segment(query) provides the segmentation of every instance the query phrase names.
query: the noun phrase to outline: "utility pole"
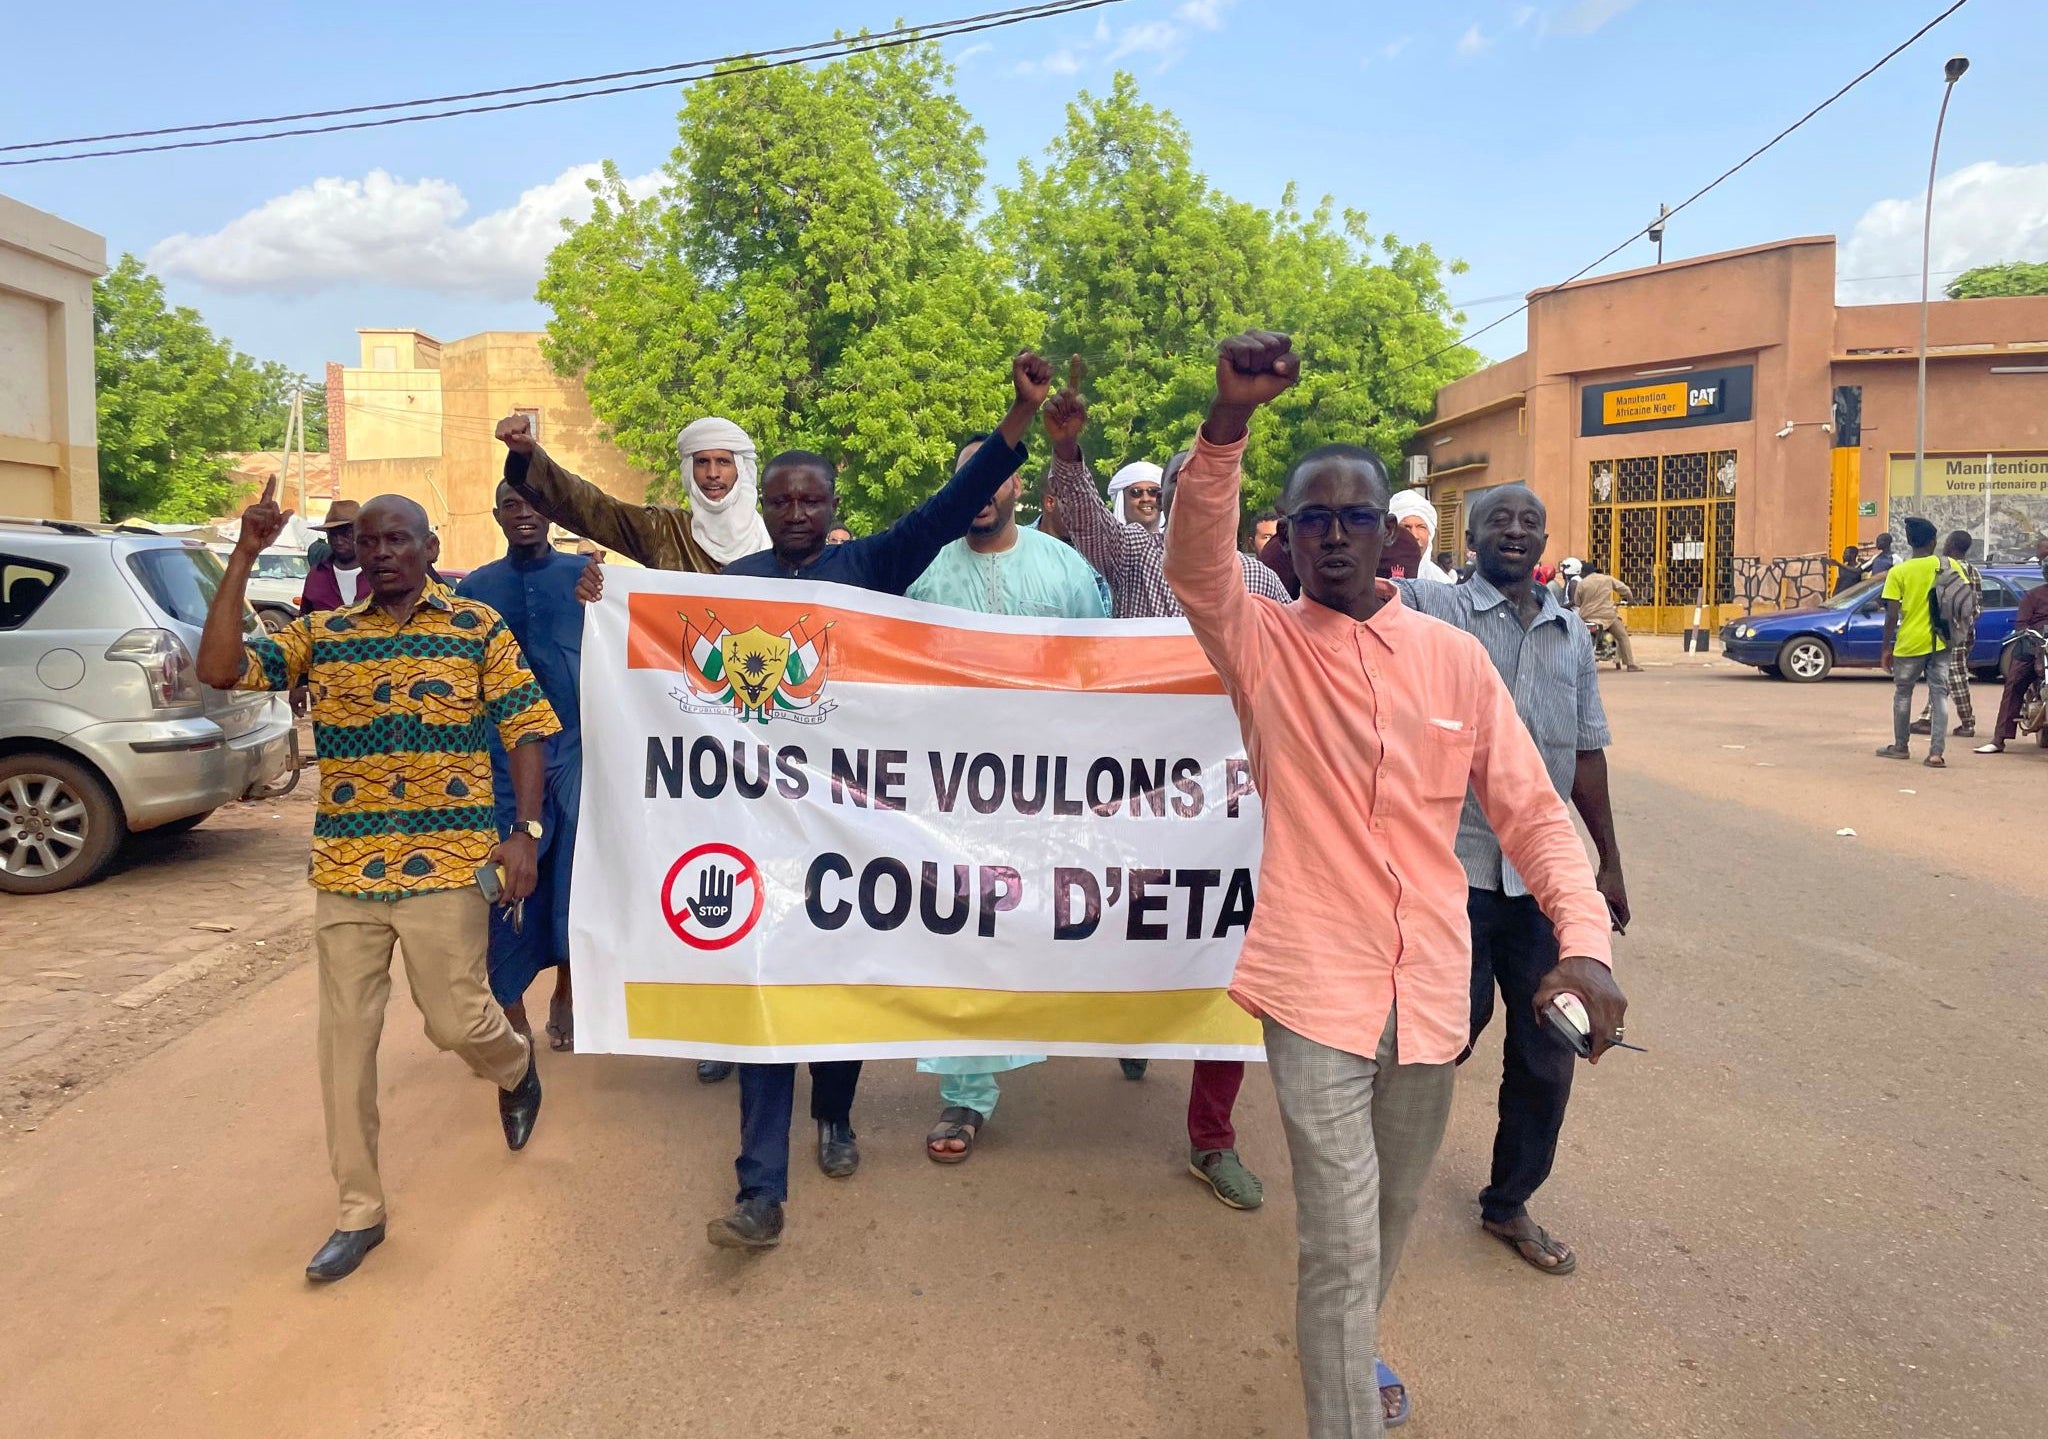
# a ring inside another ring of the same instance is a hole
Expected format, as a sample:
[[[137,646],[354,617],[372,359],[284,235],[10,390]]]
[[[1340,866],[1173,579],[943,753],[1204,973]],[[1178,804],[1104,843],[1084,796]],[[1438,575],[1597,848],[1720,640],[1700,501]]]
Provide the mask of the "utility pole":
[[[304,423],[304,393],[302,385],[294,387],[291,421],[291,429],[296,433],[298,449],[298,513],[303,518],[307,512],[307,468]]]

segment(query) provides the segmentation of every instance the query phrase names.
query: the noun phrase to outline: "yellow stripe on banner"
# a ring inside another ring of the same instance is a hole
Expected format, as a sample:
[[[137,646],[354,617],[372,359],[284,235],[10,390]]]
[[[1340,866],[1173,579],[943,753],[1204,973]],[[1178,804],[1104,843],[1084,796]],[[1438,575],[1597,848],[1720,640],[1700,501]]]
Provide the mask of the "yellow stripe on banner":
[[[1119,992],[1017,992],[944,987],[816,984],[761,986],[641,982],[625,985],[628,1034],[631,1038],[741,1046],[780,1046],[899,1043],[967,1039],[1030,1043],[1165,1044],[1255,1046],[1264,1042],[1260,1025],[1220,989]]]

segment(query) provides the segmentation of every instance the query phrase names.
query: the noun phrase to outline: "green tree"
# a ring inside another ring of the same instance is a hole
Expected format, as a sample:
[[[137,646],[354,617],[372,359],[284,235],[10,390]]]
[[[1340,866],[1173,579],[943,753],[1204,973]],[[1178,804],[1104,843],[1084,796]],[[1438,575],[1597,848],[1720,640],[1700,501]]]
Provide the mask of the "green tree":
[[[1131,75],[1118,73],[1107,96],[1079,95],[1042,166],[1022,163],[1017,186],[1001,191],[987,228],[995,249],[1010,260],[1017,285],[1048,315],[1048,347],[1054,354],[1081,353],[1090,363],[1091,450],[1107,468],[1135,459],[1161,460],[1190,441],[1212,391],[1216,340],[1248,326],[1288,329],[1308,363],[1304,379],[1255,430],[1247,460],[1248,504],[1269,502],[1290,459],[1312,445],[1337,440],[1367,444],[1392,457],[1429,411],[1436,387],[1474,368],[1474,352],[1459,346],[1441,280],[1447,267],[1429,248],[1370,233],[1363,213],[1336,215],[1329,200],[1304,215],[1290,187],[1277,214],[1220,193],[1195,169],[1187,133],[1171,115],[1144,102]]]
[[[308,452],[324,452],[327,448],[327,398],[325,386],[276,361],[265,361],[256,366],[262,395],[251,439],[251,447],[257,449],[277,449],[283,445],[288,428],[294,388],[302,390],[302,421],[305,433],[305,447]]]
[[[1955,277],[1944,289],[1949,299],[1961,299],[2048,295],[2048,262],[2009,262],[1975,267]]]
[[[660,492],[680,493],[674,433],[695,416],[719,413],[746,427],[765,451],[793,447],[817,450],[840,465],[843,512],[856,527],[872,527],[908,509],[949,469],[957,440],[1001,411],[1010,353],[1036,340],[1042,321],[973,236],[967,220],[983,177],[980,132],[950,90],[952,71],[935,44],[847,57],[822,66],[719,76],[691,87],[679,118],[679,138],[659,194],[635,200],[611,164],[594,184],[594,212],[551,254],[538,297],[552,309],[546,352],[561,373],[581,373],[594,410],[634,462],[658,474]]]
[[[126,255],[95,287],[95,349],[102,512],[110,520],[137,516],[170,522],[195,522],[218,515],[231,498],[221,454],[253,446],[256,418],[263,399],[263,377],[255,364],[211,333],[194,310],[167,304],[160,281],[132,255]]]

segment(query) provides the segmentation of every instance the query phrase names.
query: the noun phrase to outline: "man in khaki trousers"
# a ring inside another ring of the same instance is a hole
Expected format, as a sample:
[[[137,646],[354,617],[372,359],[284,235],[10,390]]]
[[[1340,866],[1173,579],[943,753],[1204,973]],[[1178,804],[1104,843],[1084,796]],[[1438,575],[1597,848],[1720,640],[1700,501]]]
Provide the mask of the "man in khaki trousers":
[[[498,1086],[501,1125],[510,1149],[523,1149],[536,1121],[542,1093],[530,1043],[512,1029],[487,988],[488,878],[497,900],[516,906],[534,887],[544,785],[544,739],[560,726],[505,624],[489,606],[457,597],[427,573],[440,550],[421,508],[400,496],[380,496],[363,504],[355,522],[366,593],[354,606],[304,615],[276,635],[249,640],[243,631],[244,591],[253,561],[284,527],[274,480],[249,510],[208,616],[196,670],[212,687],[278,690],[309,684],[322,779],[311,861],[320,990],[318,1049],[331,1165],[340,1196],[339,1226],[306,1267],[309,1280],[330,1281],[348,1276],[385,1236],[385,1204],[378,1168],[377,1058],[395,946],[404,952],[408,983],[431,1041]],[[494,811],[489,736],[494,728],[509,756],[519,824],[501,842]]]

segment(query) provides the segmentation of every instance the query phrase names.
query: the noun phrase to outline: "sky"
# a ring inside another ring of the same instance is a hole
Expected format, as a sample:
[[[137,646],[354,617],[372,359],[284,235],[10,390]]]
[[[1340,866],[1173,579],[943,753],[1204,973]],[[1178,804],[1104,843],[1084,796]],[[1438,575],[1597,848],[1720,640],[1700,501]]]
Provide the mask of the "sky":
[[[985,131],[990,183],[1004,184],[1062,128],[1065,104],[1125,68],[1190,131],[1197,164],[1221,190],[1271,206],[1288,182],[1368,213],[1374,227],[1468,264],[1449,284],[1472,329],[1503,318],[1529,289],[1561,280],[1730,165],[1947,7],[1948,0],[1431,0],[1128,0],[1089,12],[949,40],[960,96]],[[540,328],[547,314],[531,297],[546,252],[588,200],[580,180],[607,158],[651,187],[674,142],[679,91],[664,89],[507,113],[167,154],[0,168],[0,192],[105,234],[111,256],[133,251],[237,347],[319,377],[326,361],[357,362],[356,328],[407,325],[448,340],[486,329]],[[963,0],[801,0],[721,7],[613,0],[545,4],[216,4],[201,8],[118,3],[37,7],[8,23],[15,64],[0,95],[0,144],[231,119],[479,90],[822,40],[837,30],[942,20],[987,9]],[[1975,0],[1785,143],[1670,223],[1666,259],[1811,234],[1837,234],[1844,304],[1916,297],[1922,199],[1946,56],[1972,57],[1948,116],[1937,187],[1933,270],[2048,256],[2048,5],[2036,0]],[[1523,327],[1514,316],[1473,342],[1492,359],[1520,349]],[[1603,269],[1651,263],[1641,239]]]

